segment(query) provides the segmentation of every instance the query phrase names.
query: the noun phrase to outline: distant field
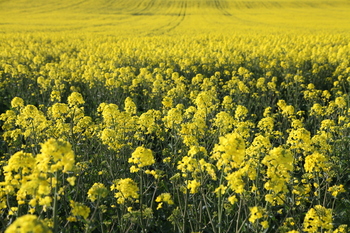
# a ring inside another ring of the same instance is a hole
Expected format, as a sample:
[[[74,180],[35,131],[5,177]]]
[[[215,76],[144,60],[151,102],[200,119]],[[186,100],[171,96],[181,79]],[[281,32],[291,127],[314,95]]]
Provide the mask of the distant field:
[[[0,31],[5,32],[50,31],[108,33],[122,35],[132,34],[137,35],[190,34],[195,33],[248,31],[253,30],[271,32],[280,31],[303,30],[312,32],[325,30],[337,32],[349,31],[350,27],[350,1],[346,0],[334,1],[323,1],[313,0],[301,1],[296,0],[256,1],[214,0],[107,0],[64,0],[60,1],[48,0],[38,0],[34,1],[26,0],[1,0],[0,5]]]

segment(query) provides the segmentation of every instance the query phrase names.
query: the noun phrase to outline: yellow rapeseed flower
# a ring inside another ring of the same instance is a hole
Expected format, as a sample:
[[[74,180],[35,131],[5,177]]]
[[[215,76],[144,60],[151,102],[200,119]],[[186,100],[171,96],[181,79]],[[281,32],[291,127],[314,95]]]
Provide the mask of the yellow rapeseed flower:
[[[104,184],[100,183],[94,183],[92,187],[88,190],[88,199],[92,200],[90,201],[95,201],[97,199],[106,197],[108,195],[108,191]]]
[[[328,209],[320,205],[316,205],[315,207],[310,209],[306,214],[303,225],[305,227],[302,229],[306,232],[312,233],[316,233],[325,230],[329,230],[333,229],[333,223],[332,225],[333,220],[332,215],[332,209]]]
[[[149,149],[147,149],[142,146],[138,147],[137,147],[135,151],[132,154],[131,158],[129,158],[128,162],[136,164],[137,168],[141,168],[147,166],[154,164],[155,162],[152,151]],[[132,170],[131,168],[131,172],[133,172],[137,171],[137,169],[135,171],[135,167],[134,166]]]
[[[249,220],[252,224],[253,223],[257,220],[263,217],[264,212],[262,208],[258,206],[256,206],[248,208],[250,209],[250,215]]]
[[[111,190],[116,190],[118,191],[115,195],[118,204],[124,204],[126,199],[132,199],[132,198],[136,199],[140,196],[139,195],[138,193],[139,189],[135,181],[134,181],[130,178],[126,178],[124,179],[120,179],[113,182],[115,183],[111,186]]]
[[[68,104],[70,107],[77,106],[84,104],[85,102],[82,96],[79,92],[72,92],[70,96],[68,96]]]
[[[71,212],[73,216],[80,216],[84,218],[86,220],[88,217],[90,213],[90,208],[82,203],[76,202],[72,200],[70,202],[71,209],[72,207]]]
[[[43,220],[40,220],[37,216],[28,214],[17,218],[5,231],[5,233],[33,233],[31,232],[40,233],[50,233],[52,232],[50,228],[45,224]]]

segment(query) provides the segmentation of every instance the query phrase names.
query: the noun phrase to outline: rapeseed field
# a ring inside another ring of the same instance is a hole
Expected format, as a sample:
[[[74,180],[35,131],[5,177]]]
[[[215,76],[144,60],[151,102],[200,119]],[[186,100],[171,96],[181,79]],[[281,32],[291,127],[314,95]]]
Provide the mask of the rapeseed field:
[[[0,232],[190,232],[234,232],[329,233],[348,232],[350,221],[350,96],[350,2],[345,0],[334,1],[298,0],[253,1],[215,0],[56,0],[0,0]]]

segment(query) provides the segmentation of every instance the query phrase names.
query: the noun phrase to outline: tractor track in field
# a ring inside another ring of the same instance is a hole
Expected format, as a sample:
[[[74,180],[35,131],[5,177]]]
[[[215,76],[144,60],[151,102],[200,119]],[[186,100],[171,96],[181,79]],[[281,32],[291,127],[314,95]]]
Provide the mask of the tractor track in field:
[[[84,4],[87,1],[82,0],[74,3],[68,4],[67,4],[63,6],[59,6],[54,8],[55,7],[50,7],[55,10],[52,11],[59,11],[69,9],[69,10],[74,9],[75,9],[80,6]]]
[[[234,1],[236,2],[230,1],[230,2],[226,0],[207,0],[206,3],[207,6],[216,11],[218,15],[210,18],[205,19],[208,23],[221,25],[224,24],[229,24],[233,25],[237,23],[252,25],[263,24],[260,22],[252,21],[247,18],[242,17],[242,12],[239,12],[239,10],[245,2],[241,1]]]
[[[215,0],[214,3],[214,4],[217,10],[218,9],[223,15],[227,16],[231,16],[233,15],[226,10],[228,7],[228,5],[226,1],[220,0]]]
[[[141,1],[132,8],[129,8],[128,10],[128,14],[133,15],[154,15],[154,13],[152,13],[152,8],[153,10],[156,6],[157,8],[157,0],[144,0],[142,1]]]
[[[137,9],[141,9],[134,12],[130,14],[133,15],[151,15],[150,11],[155,5],[156,0],[153,0],[149,1],[145,6],[141,6],[143,5],[142,3],[144,2],[139,3],[137,7]]]
[[[156,35],[161,35],[169,32],[174,30],[175,29],[184,21],[185,17],[186,17],[188,4],[186,0],[179,2],[179,12],[177,13],[167,13],[163,15],[168,16],[174,18],[168,23],[167,24],[155,29],[145,35],[149,36]],[[175,6],[174,6],[175,8],[177,7]]]

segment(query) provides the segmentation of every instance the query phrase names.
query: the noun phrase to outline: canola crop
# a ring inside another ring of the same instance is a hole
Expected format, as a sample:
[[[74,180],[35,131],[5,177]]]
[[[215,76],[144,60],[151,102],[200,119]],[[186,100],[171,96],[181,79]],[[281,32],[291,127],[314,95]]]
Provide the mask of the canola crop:
[[[8,20],[25,5],[37,16],[29,20],[25,32],[20,24],[22,18],[0,25],[4,33],[0,34],[0,91],[1,107],[0,231],[9,232],[308,232],[347,232],[350,219],[349,203],[350,83],[350,36],[344,10],[350,7],[346,1],[329,2],[263,1],[134,1],[72,1],[71,5],[49,1],[42,5],[23,1],[1,1],[0,5],[8,7]],[[45,23],[44,19],[52,7],[54,15]],[[339,16],[330,21],[326,21],[325,13]],[[87,16],[101,21],[100,27],[95,20],[81,21]],[[286,16],[301,16],[294,23]],[[302,25],[306,22],[328,22],[323,24]],[[308,11],[319,14],[302,18]],[[268,16],[278,16],[282,21],[273,21]],[[291,29],[280,28],[283,23]]]

